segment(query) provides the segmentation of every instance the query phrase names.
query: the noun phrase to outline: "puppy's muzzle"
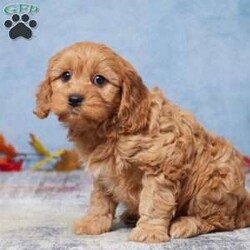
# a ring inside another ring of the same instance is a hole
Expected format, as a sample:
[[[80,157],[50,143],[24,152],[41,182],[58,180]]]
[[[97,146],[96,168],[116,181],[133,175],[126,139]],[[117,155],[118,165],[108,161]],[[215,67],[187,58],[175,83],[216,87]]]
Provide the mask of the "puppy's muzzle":
[[[81,105],[83,101],[83,97],[80,95],[73,94],[75,95],[70,95],[68,99],[68,104],[72,107],[77,107]]]

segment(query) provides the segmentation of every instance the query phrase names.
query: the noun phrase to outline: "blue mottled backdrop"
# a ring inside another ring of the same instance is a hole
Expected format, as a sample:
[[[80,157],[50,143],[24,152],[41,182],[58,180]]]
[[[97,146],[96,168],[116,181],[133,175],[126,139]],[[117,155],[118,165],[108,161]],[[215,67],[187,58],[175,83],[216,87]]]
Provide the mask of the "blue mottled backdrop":
[[[106,43],[130,61],[135,66],[147,85],[151,88],[156,84],[160,86],[172,101],[193,112],[206,128],[228,138],[244,153],[250,153],[250,0],[206,0],[202,1],[168,0],[81,0],[69,1],[63,0],[23,1],[27,3],[33,3],[39,5],[39,12],[32,17],[39,23],[32,39],[28,40],[21,38],[14,40],[9,39],[7,28],[2,25],[9,16],[3,12],[3,7],[7,4],[20,1],[9,1],[1,0],[0,5],[0,116],[0,131],[4,133],[8,140],[16,144],[19,151],[29,151],[28,138],[29,132],[34,132],[52,150],[68,145],[66,139],[66,131],[61,127],[53,116],[43,121],[36,118],[32,113],[35,101],[34,96],[38,84],[44,77],[48,58],[56,52],[66,46],[78,41],[95,41]]]

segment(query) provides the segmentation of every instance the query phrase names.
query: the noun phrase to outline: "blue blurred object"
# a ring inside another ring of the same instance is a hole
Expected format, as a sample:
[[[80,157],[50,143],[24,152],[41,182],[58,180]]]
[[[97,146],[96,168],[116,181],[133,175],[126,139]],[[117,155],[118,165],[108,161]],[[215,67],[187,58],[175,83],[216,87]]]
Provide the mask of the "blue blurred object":
[[[31,16],[37,21],[37,27],[33,31],[33,37],[29,40],[20,37],[12,41],[8,36],[8,29],[2,24],[11,17],[2,11],[5,5],[14,2],[2,0],[0,4],[1,11],[0,20],[0,56],[1,60],[0,73],[0,130],[21,152],[30,151],[28,143],[28,135],[31,131],[36,134],[50,150],[69,146],[66,139],[66,130],[61,127],[53,115],[41,121],[32,114],[35,103],[35,94],[38,84],[44,77],[48,59],[59,50],[66,46],[79,41],[93,41],[105,43],[130,61],[138,71],[149,88],[158,85],[173,102],[193,112],[201,123],[208,129],[229,139],[242,153],[250,153],[250,0],[209,0],[205,1],[163,0],[154,1],[148,0],[88,0],[68,1],[64,0],[56,1],[25,1],[25,3],[33,3],[39,7],[39,12]]]

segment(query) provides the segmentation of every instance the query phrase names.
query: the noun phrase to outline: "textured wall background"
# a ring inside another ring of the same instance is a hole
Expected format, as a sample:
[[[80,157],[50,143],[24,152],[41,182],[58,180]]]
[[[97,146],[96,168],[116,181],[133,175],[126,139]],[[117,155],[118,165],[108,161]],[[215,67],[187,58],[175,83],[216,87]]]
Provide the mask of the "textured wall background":
[[[10,40],[5,27],[0,24],[0,131],[4,133],[9,141],[15,143],[20,151],[29,151],[28,138],[29,132],[35,132],[51,150],[64,146],[68,146],[66,139],[66,131],[61,127],[53,116],[43,121],[37,119],[32,113],[34,105],[34,95],[38,84],[44,77],[48,58],[60,49],[77,41],[91,40],[106,43],[119,53],[128,59],[136,68],[150,88],[157,84],[162,88],[170,99],[184,108],[193,111],[206,128],[228,138],[244,153],[250,153],[250,4],[250,0],[208,0],[204,1],[164,0],[82,0],[68,1],[64,0],[56,1],[30,1],[26,0],[23,2],[37,4],[41,11],[33,17],[39,22],[32,39],[28,40],[21,38],[14,40]],[[5,5],[14,2],[1,0],[0,5],[1,10],[0,21],[2,25],[8,17],[2,10]]]

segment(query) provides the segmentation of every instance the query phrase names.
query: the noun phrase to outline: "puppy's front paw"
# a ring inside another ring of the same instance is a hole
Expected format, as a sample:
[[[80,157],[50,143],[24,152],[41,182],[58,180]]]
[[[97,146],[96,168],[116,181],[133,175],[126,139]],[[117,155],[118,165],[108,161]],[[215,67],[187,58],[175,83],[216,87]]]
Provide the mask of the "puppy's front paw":
[[[149,228],[145,228],[142,226],[138,226],[133,229],[129,237],[129,240],[132,241],[142,242],[149,243],[156,243],[165,242],[169,240],[170,239],[168,235],[167,231],[165,228],[159,229],[154,228],[153,224],[152,226],[149,230]]]
[[[112,225],[113,217],[111,214],[107,214],[105,215],[88,215],[81,218],[74,223],[74,227],[73,229],[75,233],[81,235],[81,234],[96,235],[104,233],[109,231]]]

